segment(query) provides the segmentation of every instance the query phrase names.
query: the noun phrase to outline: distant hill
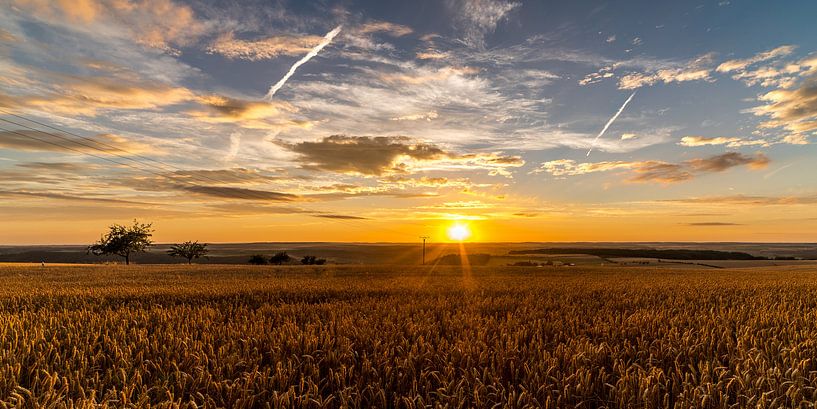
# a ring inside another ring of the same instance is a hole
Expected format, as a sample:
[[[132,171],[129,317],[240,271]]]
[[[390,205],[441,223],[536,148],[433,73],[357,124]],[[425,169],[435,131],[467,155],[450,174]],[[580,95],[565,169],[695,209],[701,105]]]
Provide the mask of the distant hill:
[[[520,250],[512,250],[508,254],[519,255],[544,254],[586,254],[604,258],[649,258],[679,260],[766,260],[767,257],[754,256],[748,253],[707,250],[669,249],[628,249],[606,248],[546,248],[542,249]]]

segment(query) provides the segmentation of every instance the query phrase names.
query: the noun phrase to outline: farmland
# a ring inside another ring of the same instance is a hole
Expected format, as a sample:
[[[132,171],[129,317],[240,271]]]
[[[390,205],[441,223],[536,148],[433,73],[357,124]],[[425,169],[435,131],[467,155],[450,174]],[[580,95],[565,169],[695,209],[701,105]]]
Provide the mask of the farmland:
[[[0,265],[0,407],[430,407],[689,407],[806,407],[817,398],[817,270],[812,265],[743,269],[662,269],[613,267],[545,268],[483,267],[466,273],[456,266],[431,268],[384,266],[103,266]]]

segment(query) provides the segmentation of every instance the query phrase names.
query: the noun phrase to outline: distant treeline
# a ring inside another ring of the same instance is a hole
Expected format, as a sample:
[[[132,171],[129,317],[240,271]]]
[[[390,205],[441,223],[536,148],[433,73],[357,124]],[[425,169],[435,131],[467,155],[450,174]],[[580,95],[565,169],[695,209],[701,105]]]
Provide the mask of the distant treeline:
[[[508,252],[511,254],[521,255],[542,254],[585,254],[605,258],[649,258],[679,260],[766,260],[769,258],[754,256],[748,253],[738,252],[732,252],[709,250],[667,249],[626,249],[604,248],[547,248],[543,249],[517,250]]]

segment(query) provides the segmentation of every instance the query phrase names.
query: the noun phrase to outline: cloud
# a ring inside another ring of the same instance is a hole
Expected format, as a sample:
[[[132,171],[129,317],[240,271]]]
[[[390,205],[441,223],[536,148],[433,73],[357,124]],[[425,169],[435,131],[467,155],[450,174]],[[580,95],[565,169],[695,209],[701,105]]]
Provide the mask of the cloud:
[[[381,75],[381,79],[387,82],[399,82],[416,85],[432,82],[444,82],[450,79],[456,80],[460,77],[476,74],[480,70],[470,67],[445,67],[438,69],[419,69],[409,73],[386,73]]]
[[[416,58],[423,60],[440,60],[445,59],[450,57],[448,53],[432,50],[429,50],[416,53]]]
[[[660,60],[638,57],[605,65],[596,71],[586,75],[579,81],[579,85],[588,85],[598,83],[608,78],[617,77],[616,72],[624,68],[635,68],[639,71],[631,71],[619,76],[618,83],[619,89],[632,90],[661,83],[665,84],[695,81],[715,81],[711,76],[714,57],[714,53],[707,53],[685,61]]]
[[[196,101],[206,109],[200,110],[191,110],[184,112],[188,115],[201,121],[209,123],[226,123],[237,124],[245,128],[252,129],[280,130],[291,127],[302,128],[310,128],[311,122],[304,120],[293,119],[292,114],[298,110],[292,105],[283,101],[250,101],[232,98],[219,95],[199,96]]]
[[[725,61],[717,67],[717,71],[723,73],[732,73],[732,78],[743,82],[749,86],[760,85],[764,87],[772,87],[789,88],[796,83],[797,74],[803,69],[807,69],[806,64],[788,63],[781,59],[792,54],[797,47],[790,45],[783,45],[771,50],[760,53],[750,58]]]
[[[616,75],[612,72],[613,68],[612,66],[602,67],[599,71],[588,74],[577,82],[581,85],[588,85],[598,83],[604,80],[604,79],[613,77]]]
[[[682,146],[692,147],[696,147],[714,145],[724,145],[731,148],[734,148],[746,146],[770,146],[769,142],[763,139],[747,140],[737,137],[715,137],[693,136],[684,136],[678,144]]]
[[[469,46],[479,48],[483,48],[485,44],[485,36],[494,32],[499,23],[503,20],[507,18],[508,13],[521,6],[521,3],[512,2],[508,2],[500,0],[447,0],[446,5],[454,12],[455,16],[454,20],[456,25],[460,29],[463,36],[462,41]]]
[[[782,128],[793,133],[795,135],[787,138],[783,141],[801,143],[805,141],[805,134],[817,130],[817,76],[806,78],[796,89],[777,89],[761,95],[758,99],[765,104],[751,109],[755,115],[769,118],[760,125],[764,128]]]
[[[235,187],[219,186],[178,184],[174,186],[178,189],[202,195],[227,199],[237,199],[263,201],[284,201],[286,202],[298,200],[299,196],[293,194],[261,190]]]
[[[77,194],[60,193],[39,191],[21,190],[0,190],[0,197],[28,197],[71,201],[84,202],[109,203],[118,204],[132,204],[143,205],[144,203],[125,200],[102,197],[96,197],[85,192],[81,195]]]
[[[537,169],[533,173],[545,172],[558,177],[582,175],[592,173],[619,170],[627,171],[630,175],[629,182],[639,182],[677,183],[693,179],[698,174],[722,172],[731,168],[744,165],[752,169],[758,169],[765,168],[771,161],[761,153],[751,156],[731,152],[706,158],[688,160],[680,163],[670,163],[659,161],[626,161],[582,163],[567,159],[545,162]]]
[[[735,59],[726,61],[720,64],[716,69],[719,72],[725,73],[735,71],[741,71],[754,64],[790,55],[796,48],[796,46],[788,45],[783,45],[771,50],[759,53],[750,58],[744,59]]]
[[[307,35],[303,36],[289,35],[273,36],[257,40],[247,40],[235,39],[233,31],[220,35],[206,50],[211,54],[218,54],[230,59],[238,59],[252,61],[256,61],[272,59],[281,55],[293,56],[305,54],[311,50],[323,40],[323,36]]]
[[[705,68],[692,67],[687,69],[663,69],[653,73],[632,73],[621,77],[618,84],[620,89],[630,90],[653,85],[657,83],[667,83],[707,80],[710,80],[710,70]]]
[[[690,226],[701,227],[712,227],[735,226],[739,226],[742,224],[723,222],[695,222],[691,223],[687,223],[686,225]]]
[[[478,153],[458,154],[446,151],[436,145],[415,141],[405,136],[357,136],[333,135],[317,141],[308,141],[291,144],[279,142],[281,146],[299,155],[299,160],[304,168],[330,171],[334,172],[370,176],[379,176],[400,173],[409,173],[424,170],[437,170],[484,169],[489,170],[489,174],[508,176],[508,168],[523,166],[524,162],[521,158],[514,156],[505,156],[498,153]]]
[[[363,34],[378,33],[382,32],[393,36],[400,37],[410,34],[414,31],[409,27],[403,25],[382,21],[376,21],[374,22],[369,22],[362,25],[357,29],[357,32]]]
[[[616,35],[611,35],[606,38],[605,42],[610,43],[612,43],[616,41]]]
[[[0,29],[0,43],[14,43],[19,41],[19,39],[15,36],[7,31]]]
[[[364,217],[348,215],[336,214],[313,214],[312,216],[314,217],[330,219],[345,220],[366,220],[369,218]]]
[[[300,155],[300,160],[306,168],[325,170],[343,173],[356,173],[364,175],[380,175],[392,172],[400,172],[405,169],[405,165],[398,162],[404,159],[423,160],[432,160],[446,157],[447,153],[438,147],[430,144],[413,142],[408,137],[382,137],[333,135],[314,142],[307,141],[289,145],[281,143],[283,146]]]
[[[139,142],[115,134],[99,134],[90,138],[100,143],[81,140],[72,136],[31,130],[15,130],[11,131],[0,131],[0,149],[7,149],[23,151],[39,151],[83,154],[90,153],[97,155],[115,154],[122,155],[124,150],[128,154],[157,153],[164,152],[159,147]],[[86,145],[95,146],[97,149],[70,142],[65,139],[78,141]],[[110,146],[118,148],[113,150]]]
[[[91,32],[122,35],[142,45],[175,54],[179,53],[176,47],[189,45],[208,31],[208,24],[200,20],[190,6],[178,4],[170,0],[116,0],[112,1],[96,0],[62,1],[42,0],[11,0],[16,7],[51,23],[68,25]]]
[[[660,200],[660,202],[668,202],[690,204],[704,204],[729,206],[738,205],[765,206],[770,206],[781,205],[785,206],[796,205],[810,205],[817,204],[817,196],[762,196],[740,195],[735,195],[731,196],[720,196],[698,197],[679,199],[672,199]]]
[[[185,87],[177,87],[155,82],[130,81],[126,79],[97,76],[92,77],[57,74],[51,74],[48,79],[52,81],[51,90],[43,95],[8,95],[0,94],[0,106],[12,108],[24,108],[57,114],[95,116],[101,110],[136,109],[150,109],[179,104],[194,99],[194,93]]]
[[[430,111],[425,113],[405,115],[403,116],[391,118],[392,121],[410,121],[423,120],[430,121],[439,117],[438,113],[435,111]]]
[[[632,133],[624,133],[620,135],[620,140],[625,141],[623,140],[627,140],[636,139],[638,136],[636,134]]]
[[[278,175],[274,175],[256,169],[238,168],[232,168],[228,169],[200,169],[178,170],[168,175],[172,180],[177,181],[188,180],[191,182],[197,182],[205,179],[226,184],[258,184],[287,179],[287,177]]]
[[[721,172],[731,168],[744,165],[754,170],[766,168],[771,161],[765,154],[758,153],[753,156],[746,155],[736,152],[731,152],[702,159],[693,159],[683,162],[687,167],[696,172]]]

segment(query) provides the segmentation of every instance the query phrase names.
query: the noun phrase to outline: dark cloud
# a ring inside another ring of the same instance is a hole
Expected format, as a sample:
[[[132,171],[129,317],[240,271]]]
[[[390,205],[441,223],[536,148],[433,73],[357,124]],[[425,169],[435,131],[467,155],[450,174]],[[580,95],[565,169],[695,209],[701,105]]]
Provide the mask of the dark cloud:
[[[285,193],[242,188],[219,186],[195,185],[176,185],[178,189],[208,196],[230,199],[257,200],[262,201],[282,201],[286,202],[299,200],[297,199],[301,198],[297,195]]]
[[[416,141],[404,136],[357,136],[333,135],[317,141],[309,141],[292,144],[279,142],[280,145],[300,155],[299,160],[304,168],[310,169],[371,176],[378,176],[410,173],[413,169],[413,162],[436,163],[444,168],[460,169],[485,169],[492,175],[509,176],[508,168],[519,167],[525,163],[520,156],[507,156],[497,152],[460,154],[447,151],[433,144]]]
[[[628,180],[635,182],[648,182],[675,183],[684,181],[694,178],[693,174],[685,169],[684,165],[659,162],[642,162],[639,166],[632,168],[635,175]]]
[[[0,190],[0,197],[27,197],[53,199],[70,201],[89,202],[111,203],[122,204],[128,204],[145,205],[149,203],[137,202],[119,199],[115,199],[103,197],[96,197],[83,194],[84,195],[61,193],[35,191],[13,190],[15,191],[5,190]]]
[[[306,168],[316,169],[344,173],[357,173],[365,175],[380,175],[391,172],[403,172],[403,167],[397,162],[400,157],[406,157],[417,160],[429,160],[446,158],[448,154],[440,148],[430,144],[416,142],[412,142],[410,138],[398,136],[356,136],[334,135],[315,142],[304,142],[282,145],[301,156],[300,160]]]
[[[271,175],[261,170],[241,168],[233,168],[231,169],[197,170],[181,170],[173,172],[170,176],[175,180],[188,180],[195,181],[208,180],[217,181],[220,183],[260,183],[281,180],[289,180],[292,178],[285,176]]]
[[[686,225],[691,226],[709,227],[726,226],[738,226],[742,224],[723,222],[695,222],[693,223],[689,223]]]
[[[365,220],[368,218],[357,216],[337,214],[315,214],[311,216],[322,218],[332,219],[347,220]]]
[[[252,101],[237,99],[219,95],[200,96],[195,100],[205,109],[196,109],[185,112],[186,114],[201,121],[211,123],[235,123],[245,128],[254,129],[278,130],[290,127],[307,127],[312,124],[308,121],[290,118],[297,110],[293,105],[283,101]]]
[[[755,169],[765,168],[770,162],[768,157],[761,153],[751,156],[736,152],[731,152],[703,159],[694,159],[684,162],[688,167],[697,172],[721,172],[733,167],[745,165]]]
[[[804,205],[817,204],[817,196],[758,196],[734,195],[732,196],[698,197],[694,198],[676,199],[671,199],[661,200],[661,202],[700,204],[738,205]]]

